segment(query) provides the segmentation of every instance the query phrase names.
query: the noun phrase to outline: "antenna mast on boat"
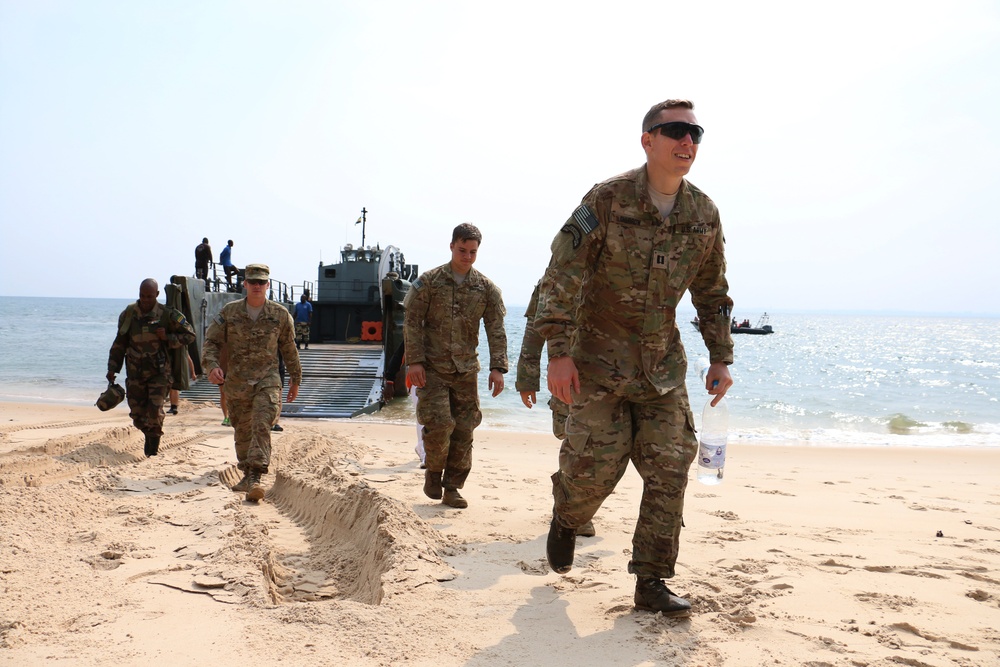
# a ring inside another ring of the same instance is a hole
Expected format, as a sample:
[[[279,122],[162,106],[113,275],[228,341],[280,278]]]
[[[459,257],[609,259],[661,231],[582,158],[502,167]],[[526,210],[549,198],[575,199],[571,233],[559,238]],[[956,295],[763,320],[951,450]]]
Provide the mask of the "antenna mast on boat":
[[[362,238],[361,249],[365,248],[365,236],[366,216],[367,210],[363,206],[362,211],[362,215],[356,222],[356,224],[362,224]]]

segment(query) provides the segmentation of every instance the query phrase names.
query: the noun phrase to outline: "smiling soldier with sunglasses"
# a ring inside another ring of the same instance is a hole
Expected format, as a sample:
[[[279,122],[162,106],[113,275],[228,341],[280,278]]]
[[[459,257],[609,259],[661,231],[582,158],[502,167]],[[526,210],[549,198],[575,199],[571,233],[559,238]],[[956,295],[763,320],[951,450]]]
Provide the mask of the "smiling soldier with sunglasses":
[[[553,484],[554,509],[547,542],[547,559],[554,572],[567,573],[573,565],[576,530],[588,522],[622,477],[630,459],[640,474],[644,487],[628,570],[637,576],[634,607],[673,616],[687,616],[692,606],[662,583],[675,575],[688,471],[698,449],[693,417],[685,386],[686,359],[674,313],[685,292],[690,291],[711,361],[705,389],[720,398],[733,383],[727,366],[734,360],[729,315],[732,306],[725,274],[724,237],[715,203],[685,178],[694,162],[704,134],[689,100],[668,100],[653,106],[643,118],[641,140],[647,164],[594,186],[553,239],[551,260],[540,289],[540,306],[533,325],[546,339],[549,353],[548,386],[555,397],[571,405]]]
[[[260,478],[269,472],[271,453],[271,429],[277,420],[281,407],[282,378],[279,372],[278,351],[280,351],[289,375],[288,403],[295,400],[302,378],[299,356],[295,346],[294,326],[291,315],[285,307],[266,298],[270,283],[268,266],[263,264],[248,264],[245,269],[246,298],[225,305],[209,326],[204,343],[203,362],[209,381],[217,385],[224,385],[229,418],[233,428],[238,467],[245,475],[231,490],[246,494],[246,500],[258,502],[266,495]],[[228,364],[225,373],[220,366],[222,348],[228,349]]]

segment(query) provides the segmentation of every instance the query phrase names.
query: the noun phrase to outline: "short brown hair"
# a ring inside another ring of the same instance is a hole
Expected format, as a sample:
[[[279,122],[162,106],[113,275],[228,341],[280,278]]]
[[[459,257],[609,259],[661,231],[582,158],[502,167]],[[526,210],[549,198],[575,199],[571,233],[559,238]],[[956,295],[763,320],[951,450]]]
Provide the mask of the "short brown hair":
[[[453,233],[452,243],[462,241],[473,240],[480,244],[482,241],[482,235],[479,229],[471,223],[463,223],[454,228]]]
[[[679,108],[694,109],[694,103],[686,99],[668,99],[651,107],[644,117],[642,123],[642,131],[647,132],[661,112],[666,109]]]

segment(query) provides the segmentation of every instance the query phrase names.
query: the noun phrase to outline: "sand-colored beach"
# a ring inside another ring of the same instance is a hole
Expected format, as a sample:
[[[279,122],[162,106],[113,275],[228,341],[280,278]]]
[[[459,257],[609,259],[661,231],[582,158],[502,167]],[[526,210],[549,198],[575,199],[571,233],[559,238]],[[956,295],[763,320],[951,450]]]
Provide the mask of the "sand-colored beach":
[[[1000,450],[942,449],[845,449],[750,446],[732,448],[723,486],[689,485],[678,574],[669,586],[693,602],[690,619],[670,619],[632,609],[633,577],[625,572],[640,487],[632,470],[595,518],[598,537],[579,538],[575,567],[566,577],[548,571],[544,556],[557,444],[550,435],[478,431],[475,469],[463,493],[471,507],[456,511],[424,497],[413,447],[414,429],[365,419],[350,421],[283,420],[284,433],[274,435],[276,466],[265,501],[255,506],[227,489],[235,477],[231,429],[221,426],[218,408],[183,403],[179,416],[169,417],[159,457],[144,459],[142,436],[132,428],[124,406],[105,414],[94,408],[0,402],[0,665],[257,665],[614,666],[665,665],[958,666],[1000,665]]]

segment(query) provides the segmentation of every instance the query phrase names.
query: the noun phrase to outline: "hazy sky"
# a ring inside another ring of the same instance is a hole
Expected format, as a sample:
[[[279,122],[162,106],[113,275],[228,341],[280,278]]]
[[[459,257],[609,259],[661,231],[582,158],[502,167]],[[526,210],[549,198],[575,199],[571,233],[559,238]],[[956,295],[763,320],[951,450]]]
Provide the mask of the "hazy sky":
[[[762,310],[852,310],[1000,314],[1000,213],[1000,2],[671,2],[510,1],[501,3],[411,1],[295,2],[0,0],[0,295],[134,297],[141,278],[193,272],[193,248],[206,235],[216,254],[233,238],[235,263],[268,262],[274,276],[293,284],[315,279],[318,264],[335,262],[342,244],[362,241],[355,219],[368,208],[367,243],[397,246],[424,270],[448,261],[451,228],[462,221],[477,223],[485,237],[476,266],[500,285],[509,304],[525,304],[548,259],[552,238],[592,184],[643,163],[640,122],[649,106],[668,97],[691,97],[706,134],[689,179],[714,198],[722,214],[736,315],[753,319]]]

